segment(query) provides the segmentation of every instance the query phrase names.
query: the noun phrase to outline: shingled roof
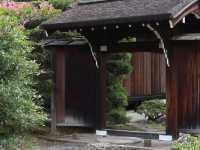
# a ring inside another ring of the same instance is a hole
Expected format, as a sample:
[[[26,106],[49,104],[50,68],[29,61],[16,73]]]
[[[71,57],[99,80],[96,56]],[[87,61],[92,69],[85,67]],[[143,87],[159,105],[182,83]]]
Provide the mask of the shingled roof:
[[[154,21],[167,20],[172,19],[178,16],[190,7],[198,2],[200,0],[107,0],[107,1],[96,3],[92,3],[77,5],[61,14],[60,16],[48,21],[43,23],[41,26],[46,29],[72,28],[101,25],[119,23],[131,22],[150,21]]]

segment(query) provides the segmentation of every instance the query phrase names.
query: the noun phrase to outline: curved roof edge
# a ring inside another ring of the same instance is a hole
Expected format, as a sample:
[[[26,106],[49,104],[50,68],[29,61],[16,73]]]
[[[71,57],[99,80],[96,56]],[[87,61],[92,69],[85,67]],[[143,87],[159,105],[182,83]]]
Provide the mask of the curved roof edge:
[[[198,10],[200,10],[200,0],[191,0],[191,2],[189,4],[187,0],[183,0],[179,5],[177,5],[170,10],[170,12],[167,12],[163,14],[146,15],[127,17],[115,18],[110,18],[95,20],[75,21],[72,20],[71,22],[66,20],[62,20],[64,17],[65,13],[64,13],[60,16],[42,23],[40,27],[47,30],[61,30],[77,28],[81,28],[93,26],[102,26],[112,24],[133,23],[135,24],[139,22],[146,22],[166,21],[170,21],[172,27],[175,27],[183,18],[192,13]],[[61,19],[61,20],[58,19],[62,18]]]
[[[170,19],[172,22],[173,27],[177,25],[175,24],[178,24],[183,18],[192,13],[198,10],[200,10],[200,2],[199,0],[195,0],[193,1],[189,4],[184,7],[179,11],[174,13],[174,16],[173,14],[171,19]],[[179,7],[181,6],[176,6]]]

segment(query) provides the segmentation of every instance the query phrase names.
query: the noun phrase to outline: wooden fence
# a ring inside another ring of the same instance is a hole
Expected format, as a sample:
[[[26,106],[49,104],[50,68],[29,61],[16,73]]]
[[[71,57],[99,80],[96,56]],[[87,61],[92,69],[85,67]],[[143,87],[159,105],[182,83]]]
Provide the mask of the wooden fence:
[[[132,72],[124,82],[124,85],[128,92],[129,97],[139,97],[137,98],[149,96],[161,95],[165,94],[165,90],[166,82],[165,84],[166,76],[166,67],[164,55],[160,53],[156,53],[144,52],[143,53],[139,52],[134,52],[132,58],[131,63],[133,66],[133,70]]]

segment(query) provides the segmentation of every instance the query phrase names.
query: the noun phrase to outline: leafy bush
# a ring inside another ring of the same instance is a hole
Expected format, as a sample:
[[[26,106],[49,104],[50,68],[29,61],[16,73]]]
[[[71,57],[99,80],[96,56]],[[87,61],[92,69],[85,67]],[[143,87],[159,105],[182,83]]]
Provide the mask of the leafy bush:
[[[110,124],[119,124],[126,123],[130,120],[128,119],[130,118],[126,117],[126,112],[124,108],[120,108],[116,109],[113,109],[109,112],[108,116],[109,116],[108,120],[109,119]]]
[[[121,79],[116,78],[116,77],[111,74],[108,74],[108,80],[110,80],[110,84],[107,88],[107,104],[106,106],[108,111],[110,111],[110,110],[122,107],[124,108],[125,107],[128,105],[127,96],[127,92],[124,88],[121,82]]]
[[[54,8],[49,2],[45,1],[36,1],[29,3],[17,3],[10,1],[11,2],[6,2],[6,4],[5,5],[1,4],[3,9],[0,10],[0,14],[3,15],[15,17],[18,21],[20,25],[24,28],[24,32],[26,32],[26,34],[31,41],[33,49],[31,53],[31,59],[35,60],[39,64],[39,69],[38,76],[34,76],[38,83],[33,86],[37,89],[37,91],[41,96],[44,101],[43,103],[40,98],[40,100],[36,102],[39,104],[43,104],[44,102],[45,109],[45,110],[49,111],[50,105],[50,99],[52,83],[51,76],[52,78],[52,72],[50,66],[50,61],[51,55],[50,51],[45,49],[42,44],[41,40],[45,38],[46,38],[46,34],[44,30],[40,29],[39,28],[38,26],[44,21],[48,19],[58,15],[61,11]],[[16,0],[14,1],[19,1],[21,2],[23,0]],[[32,1],[34,0],[30,0],[28,1]]]
[[[14,136],[5,137],[7,138],[3,137],[5,138],[0,138],[0,149],[3,150],[36,150],[36,147],[34,147],[32,141],[31,143],[31,138],[27,136],[20,136],[12,135]]]
[[[28,130],[38,125],[41,125],[46,118],[46,115],[42,112],[42,108],[34,103],[34,100],[38,99],[38,95],[36,91],[33,87],[35,83],[34,77],[38,71],[38,66],[30,57],[32,50],[32,45],[27,39],[22,26],[20,26],[17,17],[5,15],[0,15],[0,113],[0,128],[8,129],[11,134],[23,131],[24,130]]]
[[[24,20],[26,20],[25,28],[30,40],[31,40],[33,44],[32,59],[36,60],[36,62],[40,64],[39,66],[39,70],[40,70],[37,77],[38,84],[36,86],[38,90],[38,91],[44,100],[44,104],[45,108],[46,111],[50,111],[50,100],[52,84],[52,79],[51,60],[51,52],[43,47],[41,40],[47,37],[46,36],[45,32],[41,28],[40,30],[38,26],[44,21],[59,14],[61,10],[54,9],[50,4],[46,2],[41,2],[43,3],[39,3],[39,8],[35,8],[31,13],[32,14],[27,15]]]
[[[141,104],[137,109],[137,112],[141,114],[144,114],[146,118],[147,116],[148,120],[154,121],[165,115],[166,111],[166,106],[164,102],[165,101],[157,100],[153,100],[149,101],[146,101]]]
[[[198,137],[194,137],[189,135],[185,137],[180,141],[174,144],[173,149],[176,150],[200,150],[200,138]]]
[[[115,55],[111,55],[107,62],[107,99],[106,97],[107,105],[108,121],[113,124],[118,123],[116,124],[120,124],[128,122],[129,119],[126,114],[125,108],[128,104],[128,96],[127,92],[123,86],[123,84],[122,83],[127,74],[131,71],[132,67],[130,64],[131,55],[129,54],[113,54]]]
[[[69,4],[73,2],[73,0],[48,0],[48,2],[52,4],[54,7],[54,8],[64,10],[69,6]]]

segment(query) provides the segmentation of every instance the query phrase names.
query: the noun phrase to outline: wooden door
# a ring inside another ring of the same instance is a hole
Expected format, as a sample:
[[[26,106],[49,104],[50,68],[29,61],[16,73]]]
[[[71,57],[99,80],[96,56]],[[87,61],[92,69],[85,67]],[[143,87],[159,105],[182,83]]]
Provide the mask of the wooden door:
[[[177,78],[178,86],[178,128],[181,129],[195,129],[200,128],[200,84],[200,53],[200,48],[199,48],[197,43],[187,46],[180,46],[175,50],[176,60],[177,75],[178,79]]]
[[[200,129],[200,45],[198,41],[187,41],[184,43],[179,43],[175,44],[173,48],[170,51],[169,57],[170,59],[170,68],[167,69],[167,92],[166,90],[167,96],[167,130],[168,134],[172,134],[175,137],[177,137],[177,132],[180,131],[189,131],[189,132],[193,130]]]
[[[66,57],[67,57],[66,66],[66,70],[67,74],[66,79],[66,113],[65,124],[69,126],[85,126],[89,127],[95,125],[96,111],[96,100],[97,76],[97,69],[94,62],[90,52],[89,50],[84,51],[72,50],[74,51],[67,52]]]

